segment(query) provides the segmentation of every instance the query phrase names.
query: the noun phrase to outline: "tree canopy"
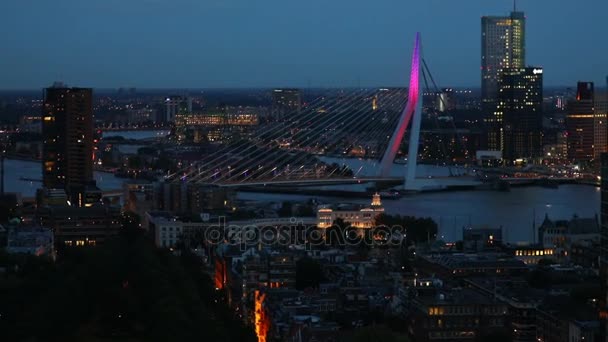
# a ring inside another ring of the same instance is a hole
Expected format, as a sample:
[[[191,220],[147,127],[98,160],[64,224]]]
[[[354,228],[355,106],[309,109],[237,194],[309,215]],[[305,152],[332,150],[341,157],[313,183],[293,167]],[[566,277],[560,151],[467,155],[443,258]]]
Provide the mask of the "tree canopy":
[[[135,341],[202,340],[243,341],[256,341],[253,331],[242,324],[219,298],[211,283],[209,276],[203,272],[203,264],[199,258],[185,251],[179,256],[157,249],[141,233],[137,233],[132,229],[126,229],[124,234],[108,241],[103,245],[91,248],[69,249],[64,250],[56,263],[40,258],[27,258],[25,263],[6,257],[0,259],[5,265],[22,264],[16,271],[12,266],[8,272],[0,276],[0,301],[3,305],[0,320],[0,330],[6,340],[94,340],[113,339]]]

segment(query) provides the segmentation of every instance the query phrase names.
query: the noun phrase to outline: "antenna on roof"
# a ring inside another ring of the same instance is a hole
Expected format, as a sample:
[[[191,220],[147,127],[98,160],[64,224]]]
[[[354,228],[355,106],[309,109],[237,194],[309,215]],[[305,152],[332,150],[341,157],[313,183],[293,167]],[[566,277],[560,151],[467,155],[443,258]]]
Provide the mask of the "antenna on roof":
[[[516,4],[517,0],[513,0],[513,12],[516,12]]]

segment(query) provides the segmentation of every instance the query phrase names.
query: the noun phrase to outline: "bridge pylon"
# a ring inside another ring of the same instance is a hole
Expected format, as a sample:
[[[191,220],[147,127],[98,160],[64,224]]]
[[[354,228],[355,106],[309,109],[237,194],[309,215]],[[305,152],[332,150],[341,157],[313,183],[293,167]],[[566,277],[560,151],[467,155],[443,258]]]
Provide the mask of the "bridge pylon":
[[[386,151],[381,161],[380,175],[384,177],[388,177],[392,168],[394,160],[404,136],[408,125],[413,118],[410,137],[408,154],[407,169],[405,184],[405,189],[413,187],[416,175],[417,160],[423,99],[420,95],[421,47],[421,35],[418,31],[416,35],[414,48],[412,58],[409,87],[408,92],[408,101],[405,108],[402,112],[397,125],[392,135]]]

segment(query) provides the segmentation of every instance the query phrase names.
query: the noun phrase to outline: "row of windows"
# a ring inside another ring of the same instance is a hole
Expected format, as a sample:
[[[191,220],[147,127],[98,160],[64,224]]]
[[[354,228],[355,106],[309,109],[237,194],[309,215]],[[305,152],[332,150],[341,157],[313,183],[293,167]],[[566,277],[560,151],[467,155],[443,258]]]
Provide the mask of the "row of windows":
[[[64,243],[65,246],[94,246],[96,245],[96,241],[94,240],[65,240]]]

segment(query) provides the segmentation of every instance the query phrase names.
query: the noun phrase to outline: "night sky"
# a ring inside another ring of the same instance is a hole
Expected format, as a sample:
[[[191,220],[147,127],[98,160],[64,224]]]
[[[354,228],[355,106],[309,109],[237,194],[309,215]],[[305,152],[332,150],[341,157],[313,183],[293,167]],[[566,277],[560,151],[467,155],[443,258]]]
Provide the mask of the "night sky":
[[[0,89],[33,89],[49,85],[57,79],[74,86],[160,88],[311,86],[387,86],[406,85],[408,77],[408,67],[415,31],[422,32],[424,56],[440,86],[480,86],[480,16],[485,15],[507,15],[514,5],[507,0],[181,0],[1,0],[0,5]],[[590,80],[604,85],[608,69],[608,0],[520,0],[517,7],[527,14],[527,64],[545,67],[545,85],[574,85],[579,80]]]

